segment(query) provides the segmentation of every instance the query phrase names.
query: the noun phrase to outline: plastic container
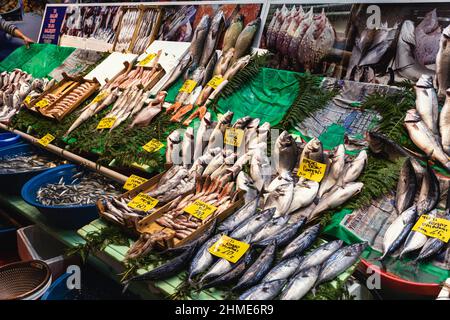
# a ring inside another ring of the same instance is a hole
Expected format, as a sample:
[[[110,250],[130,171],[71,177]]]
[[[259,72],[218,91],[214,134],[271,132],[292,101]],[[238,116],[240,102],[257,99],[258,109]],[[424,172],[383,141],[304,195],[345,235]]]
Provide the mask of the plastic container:
[[[14,262],[21,260],[20,259],[17,253],[16,232],[16,228],[0,224],[0,242],[1,246],[0,255],[0,267],[7,264]]]
[[[42,260],[50,267],[53,278],[56,278],[66,272],[67,265],[78,262],[72,258],[67,260],[64,256],[66,249],[64,245],[35,225],[31,225],[17,230],[17,246],[19,255],[22,261],[37,260]]]
[[[2,148],[20,143],[21,142],[22,142],[21,138],[19,135],[12,133],[9,132],[5,133],[0,133],[0,148]]]
[[[22,198],[29,204],[36,207],[42,214],[46,216],[51,223],[59,227],[69,229],[77,229],[89,223],[98,217],[97,207],[95,203],[93,204],[69,206],[64,206],[60,205],[54,206],[47,206],[40,203],[36,200],[37,193],[40,187],[49,183],[56,183],[63,177],[68,180],[75,174],[81,170],[81,167],[69,164],[56,167],[38,175],[29,180],[22,188]]]
[[[67,284],[66,285],[67,280],[70,275],[69,273],[64,273],[53,282],[52,284],[42,297],[41,300],[74,300],[77,291],[68,289]]]
[[[33,177],[52,168],[44,168],[42,169],[22,172],[12,173],[0,173],[0,191],[10,194],[20,195],[21,189],[26,182]],[[46,154],[44,150],[39,149],[28,144],[16,144],[0,149],[0,160],[2,157],[23,154],[31,154],[35,153],[42,154]]]

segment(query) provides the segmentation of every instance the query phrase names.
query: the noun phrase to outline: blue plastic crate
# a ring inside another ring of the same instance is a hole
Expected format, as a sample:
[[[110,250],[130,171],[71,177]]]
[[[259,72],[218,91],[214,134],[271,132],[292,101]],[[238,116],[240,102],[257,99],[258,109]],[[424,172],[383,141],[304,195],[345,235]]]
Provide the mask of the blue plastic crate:
[[[20,136],[16,134],[9,132],[5,132],[7,133],[0,133],[0,148],[1,148],[17,144],[21,142],[22,142],[22,140]]]

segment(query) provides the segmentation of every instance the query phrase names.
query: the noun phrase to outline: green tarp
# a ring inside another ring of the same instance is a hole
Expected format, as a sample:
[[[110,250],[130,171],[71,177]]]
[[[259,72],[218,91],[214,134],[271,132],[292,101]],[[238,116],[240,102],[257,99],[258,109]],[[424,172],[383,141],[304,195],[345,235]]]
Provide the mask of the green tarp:
[[[0,62],[0,71],[11,71],[18,68],[28,73],[32,74],[34,78],[48,77],[48,74],[54,69],[63,63],[63,61],[76,49],[71,47],[62,47],[50,44],[31,44],[29,49],[24,46],[17,49],[6,58]]]

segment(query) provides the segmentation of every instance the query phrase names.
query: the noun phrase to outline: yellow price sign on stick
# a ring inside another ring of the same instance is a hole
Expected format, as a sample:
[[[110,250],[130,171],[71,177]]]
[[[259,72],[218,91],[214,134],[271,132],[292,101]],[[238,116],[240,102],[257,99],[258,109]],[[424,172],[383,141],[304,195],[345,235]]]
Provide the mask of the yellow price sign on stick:
[[[164,145],[163,143],[156,139],[153,139],[150,141],[145,145],[142,148],[146,151],[150,153],[155,152],[162,148]]]
[[[38,144],[39,142],[42,146],[46,147],[49,144],[54,140],[55,140],[55,137],[52,135],[48,133],[48,134],[45,135],[45,136],[38,140]]]
[[[43,99],[39,101],[34,105],[37,107],[42,108],[47,106],[51,103],[46,99]]]
[[[216,89],[224,80],[222,76],[220,75],[215,75],[207,84],[207,86],[209,86],[214,89]]]
[[[420,217],[414,226],[412,230],[419,232],[427,236],[440,239],[442,241],[447,243],[450,239],[450,220],[435,217],[428,215],[421,215]]]
[[[159,201],[156,199],[144,193],[139,193],[138,195],[131,200],[128,204],[128,206],[134,209],[146,212],[152,209],[157,205]]]
[[[191,204],[185,208],[184,207],[184,211],[201,220],[204,220],[212,214],[218,209],[214,206],[199,200],[197,200]]]
[[[325,174],[326,170],[326,164],[321,163],[310,159],[304,158],[303,158],[301,163],[300,164],[297,175],[300,177],[303,177],[309,180],[314,180],[312,181],[320,182],[323,178]]]
[[[151,53],[147,55],[143,60],[138,63],[138,66],[145,66],[153,60],[157,55],[158,54],[152,53]]]
[[[96,129],[98,130],[101,129],[107,129],[112,128],[117,118],[115,117],[106,117],[102,119],[101,119]]]
[[[232,128],[227,128],[225,132],[224,139],[224,143],[227,145],[235,146],[236,147],[240,147],[244,137],[244,130],[240,129]]]
[[[190,93],[194,90],[197,84],[197,82],[193,80],[186,80],[183,85],[180,89],[179,92],[183,92]]]
[[[209,248],[209,252],[213,255],[227,260],[233,263],[235,263],[246,253],[250,246],[249,244],[232,238],[225,235],[223,235],[218,241]]]
[[[123,187],[126,190],[130,190],[134,189],[149,180],[144,178],[133,174],[127,179]]]
[[[31,96],[27,96],[24,100],[25,105],[26,104],[30,104],[32,97]]]

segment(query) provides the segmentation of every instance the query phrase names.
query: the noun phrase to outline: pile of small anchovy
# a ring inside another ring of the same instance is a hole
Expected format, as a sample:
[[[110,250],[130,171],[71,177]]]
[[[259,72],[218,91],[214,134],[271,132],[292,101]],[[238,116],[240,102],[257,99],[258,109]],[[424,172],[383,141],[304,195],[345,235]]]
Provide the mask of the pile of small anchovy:
[[[108,179],[96,173],[82,171],[73,175],[69,182],[65,181],[63,176],[58,183],[50,183],[40,187],[37,193],[37,200],[44,205],[51,206],[60,205],[64,206],[73,205],[79,205],[94,204],[99,198],[109,198],[119,194],[120,193],[120,189],[111,184]]]
[[[53,159],[49,157],[41,155],[35,154],[20,154],[22,155],[7,156],[0,158],[0,173],[15,173],[24,172],[43,169],[46,168],[51,168],[57,165]]]

